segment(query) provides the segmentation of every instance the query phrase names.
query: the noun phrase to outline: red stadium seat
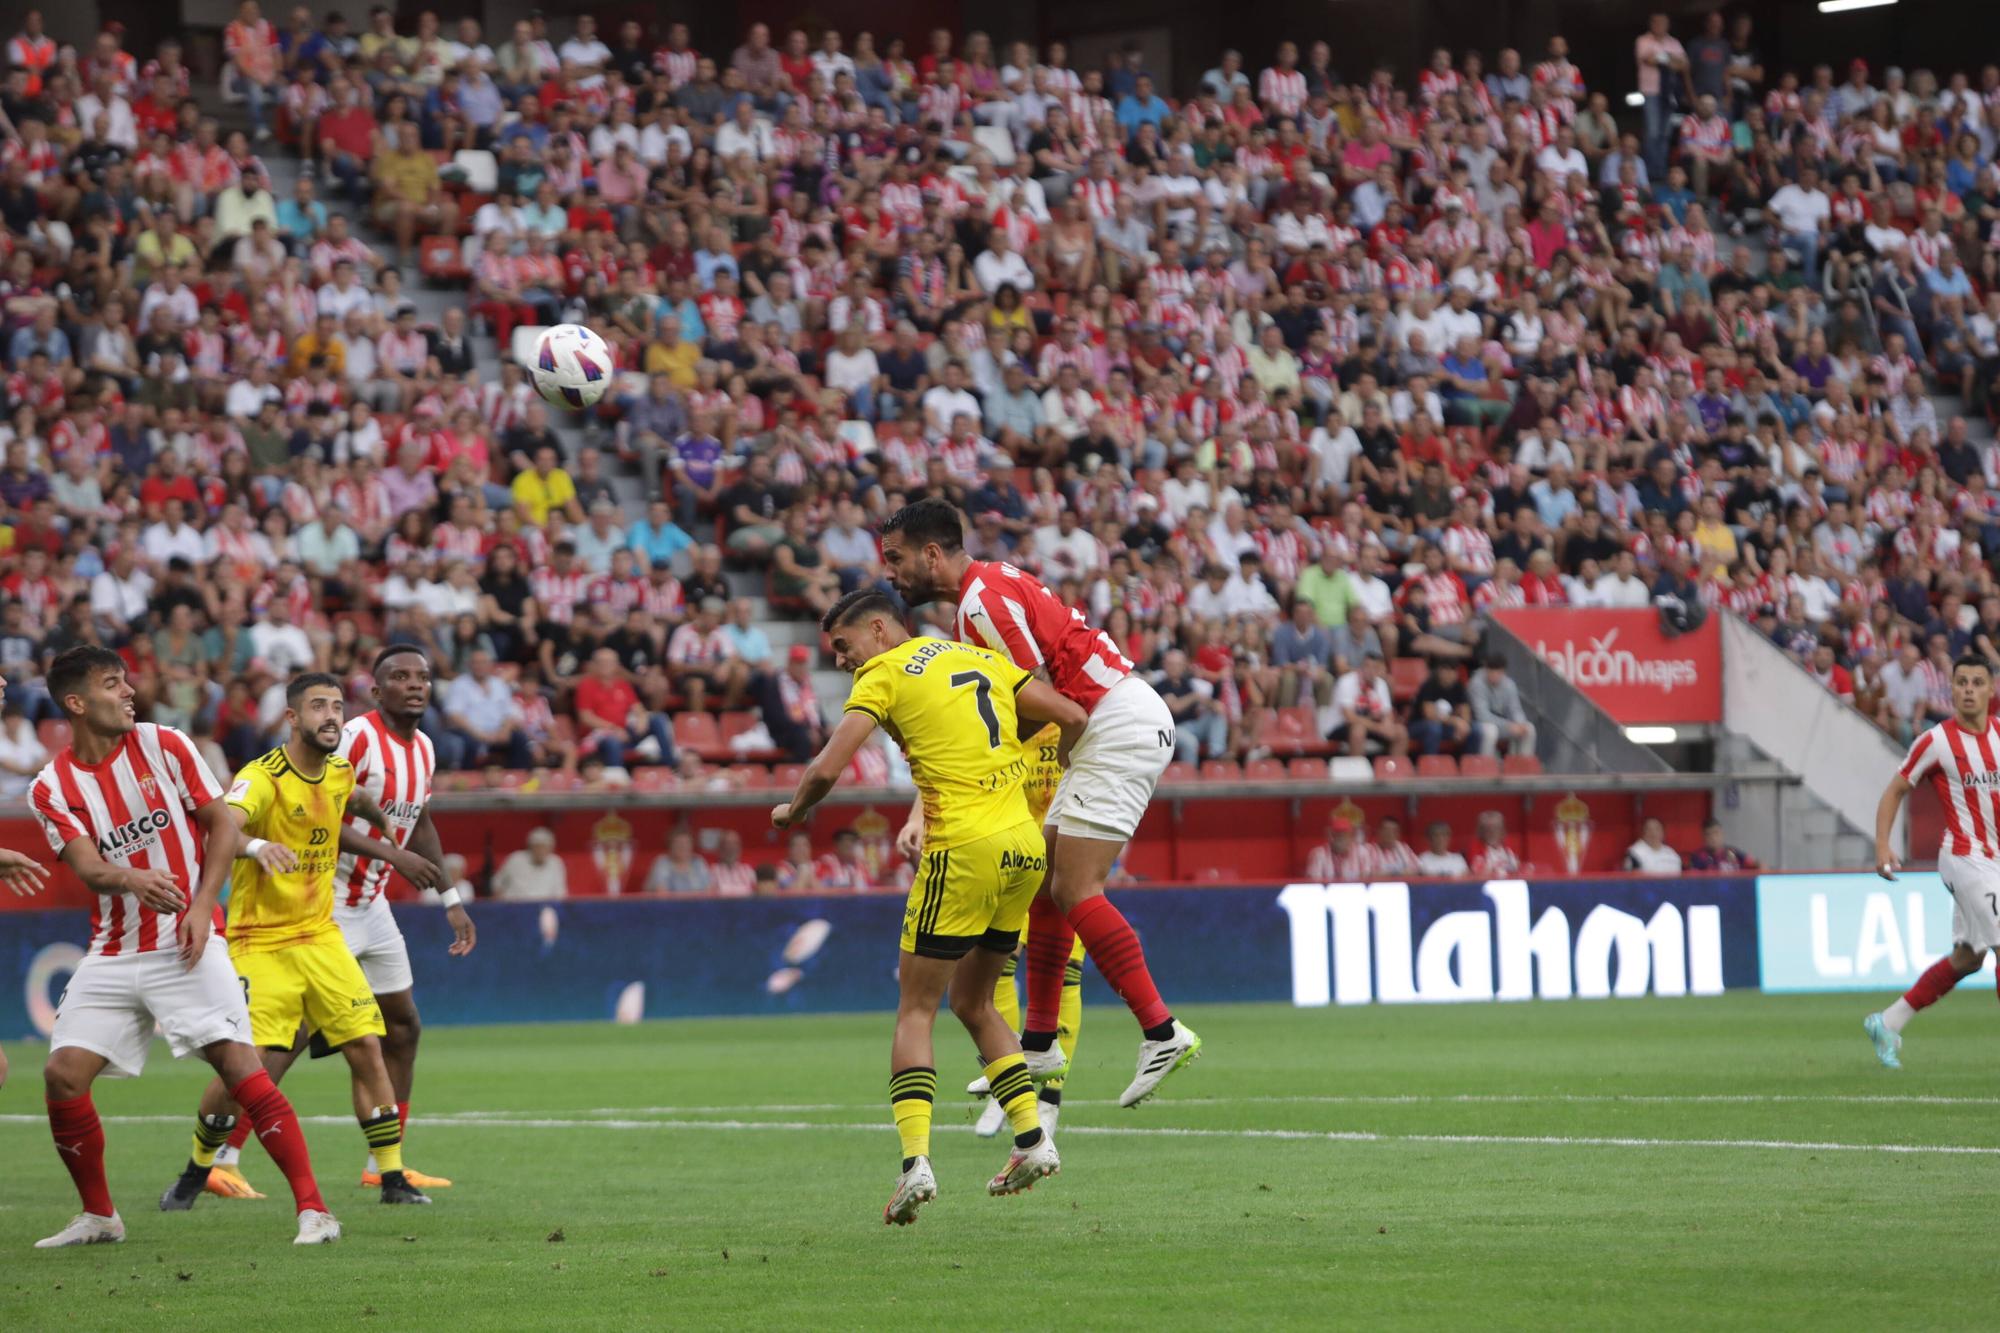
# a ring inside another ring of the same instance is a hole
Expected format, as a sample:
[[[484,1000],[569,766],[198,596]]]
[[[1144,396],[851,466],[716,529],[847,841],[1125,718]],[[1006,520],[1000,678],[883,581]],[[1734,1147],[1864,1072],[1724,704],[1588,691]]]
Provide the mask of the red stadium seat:
[[[53,754],[69,744],[71,733],[70,723],[60,719],[45,719],[36,726],[37,736],[43,748]]]
[[[640,767],[632,772],[632,786],[635,791],[652,792],[675,789],[680,785],[679,777],[674,770],[659,766]]]
[[[1396,781],[1409,779],[1414,775],[1409,759],[1390,756],[1382,756],[1375,759],[1374,768],[1376,778],[1380,781]]]
[[[419,271],[425,280],[437,285],[463,283],[469,276],[469,271],[463,261],[463,252],[459,241],[452,236],[430,235],[422,238],[419,245]]]
[[[1282,781],[1286,779],[1287,773],[1284,761],[1273,758],[1251,760],[1244,766],[1243,777],[1250,781]]]
[[[1458,761],[1453,756],[1442,754],[1431,754],[1418,757],[1416,768],[1417,776],[1427,778],[1455,778],[1461,775]]]
[[[761,715],[755,711],[743,710],[721,714],[720,722],[720,741],[727,755],[738,760],[765,762],[779,758],[782,753],[773,747],[763,747],[747,750],[738,749],[731,744],[734,738],[756,728],[762,721]]]
[[[1544,771],[1539,757],[1533,754],[1511,754],[1505,757],[1502,767],[1502,773],[1512,776],[1530,776],[1539,775]]]
[[[1316,710],[1310,705],[1298,705],[1277,710],[1271,715],[1256,744],[1269,748],[1278,754],[1311,756],[1332,754],[1335,747],[1320,734]]]
[[[1239,781],[1243,776],[1242,770],[1235,761],[1224,759],[1212,759],[1202,763],[1199,772],[1200,780],[1204,782],[1215,781]]]
[[[723,741],[715,717],[705,712],[682,712],[674,716],[674,738],[677,749],[693,753],[705,760],[721,760],[730,757],[730,751]]]
[[[1393,699],[1399,702],[1407,702],[1414,698],[1429,673],[1428,665],[1424,659],[1416,657],[1399,657],[1392,660],[1389,675]]]
[[[518,791],[527,783],[528,774],[520,770],[494,770],[487,773],[485,784],[488,790],[503,791]]]
[[[539,783],[541,791],[551,793],[565,793],[581,790],[583,785],[579,777],[575,774],[559,770],[543,775]]]
[[[1163,784],[1181,784],[1197,781],[1197,768],[1193,764],[1183,761],[1174,761],[1169,764],[1163,773],[1162,780]]]
[[[1501,772],[1498,760],[1491,756],[1474,754],[1461,755],[1458,761],[1459,775],[1466,778],[1488,779],[1497,778]]]
[[[804,764],[780,764],[773,771],[773,786],[791,791],[795,789],[804,772]]]
[[[1329,778],[1329,768],[1324,760],[1305,758],[1298,758],[1290,761],[1287,770],[1288,776],[1294,780],[1307,781],[1323,781]]]

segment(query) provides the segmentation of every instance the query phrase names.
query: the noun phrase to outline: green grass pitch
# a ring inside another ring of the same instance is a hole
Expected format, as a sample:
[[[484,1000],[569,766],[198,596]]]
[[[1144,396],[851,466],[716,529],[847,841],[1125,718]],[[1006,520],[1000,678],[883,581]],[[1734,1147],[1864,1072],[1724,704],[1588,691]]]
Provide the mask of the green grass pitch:
[[[203,1201],[192,1214],[160,1215],[153,1202],[181,1165],[205,1068],[156,1053],[147,1078],[97,1086],[127,1244],[43,1253],[29,1247],[76,1211],[40,1111],[39,1046],[12,1044],[13,1080],[0,1097],[0,1329],[538,1329],[773,1328],[1663,1327],[1912,1328],[1978,1322],[2000,1154],[1994,999],[1976,982],[1913,1024],[1900,1075],[1877,1068],[1858,1023],[1873,997],[1768,997],[1314,1010],[1247,1005],[1188,1012],[1208,1050],[1148,1107],[1118,1110],[1137,1035],[1123,1012],[1091,1009],[1061,1134],[1065,1170],[1023,1197],[990,1200],[982,1189],[1006,1150],[969,1134],[973,1104],[943,1091],[976,1074],[962,1031],[940,1023],[941,1090],[934,1157],[943,1193],[908,1230],[880,1223],[899,1154],[886,1107],[888,1015],[430,1031],[424,1041],[409,1152],[413,1166],[458,1180],[430,1209],[384,1209],[356,1185],[362,1152],[341,1069],[303,1066],[285,1086],[305,1116],[321,1183],[348,1234],[330,1250],[295,1249],[284,1182],[253,1140],[245,1161],[266,1202]]]

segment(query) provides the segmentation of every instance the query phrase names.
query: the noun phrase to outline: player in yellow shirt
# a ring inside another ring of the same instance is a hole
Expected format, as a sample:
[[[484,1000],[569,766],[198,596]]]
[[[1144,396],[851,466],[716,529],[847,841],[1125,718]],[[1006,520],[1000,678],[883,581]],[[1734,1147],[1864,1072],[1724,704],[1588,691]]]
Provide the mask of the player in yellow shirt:
[[[332,915],[334,871],[345,842],[362,854],[384,857],[421,888],[437,883],[430,862],[347,827],[349,810],[386,835],[387,819],[374,801],[356,786],[352,766],[337,753],[344,721],[344,690],[334,675],[304,672],[287,685],[288,742],[240,769],[225,799],[245,841],[232,872],[226,931],[231,960],[244,985],[254,1044],[264,1050],[267,1068],[275,1053],[290,1052],[302,1025],[346,1058],[352,1076],[354,1113],[382,1171],[381,1201],[394,1204],[428,1204],[432,1200],[407,1182],[401,1164],[401,1125],[380,1045],[385,1029],[378,1003]],[[217,1151],[225,1142],[238,1112],[218,1079],[203,1094],[190,1164],[160,1200],[163,1211],[190,1209],[206,1187]]]
[[[828,794],[857,751],[880,726],[899,742],[909,762],[924,817],[924,850],[906,908],[899,971],[900,996],[892,1049],[891,1102],[903,1150],[902,1169],[883,1217],[886,1223],[907,1224],[938,1193],[929,1144],[936,1085],[933,1033],[937,1010],[948,988],[954,1011],[975,1042],[992,1094],[1016,1132],[1007,1166],[987,1184],[994,1196],[1022,1192],[1061,1166],[1053,1142],[1044,1132],[1018,1038],[993,1004],[996,979],[1018,947],[1030,902],[1046,871],[1046,848],[1022,788],[1029,765],[1018,737],[1020,718],[1060,727],[1059,755],[1088,720],[1082,708],[999,655],[975,646],[907,633],[896,605],[871,587],[840,598],[821,621],[838,663],[856,677],[842,720],[802,776],[793,799],[772,809],[772,823],[781,830],[796,825]]]
[[[1062,776],[1059,728],[1049,727],[1022,742],[1029,769],[1023,785],[1031,815],[1041,825]],[[1082,1012],[1081,987],[1085,949],[1080,938],[1075,941],[1065,971],[1056,1038],[1065,1058],[1065,1071],[1070,1067],[1076,1048]],[[1019,954],[1006,959],[995,987],[994,1004],[1011,1029],[1018,1032],[1021,1026],[1020,995],[1016,980]],[[1058,1124],[1064,1077],[1046,1080],[1039,1088],[1039,1112],[1044,1131],[1052,1137]],[[990,1098],[974,1129],[980,1137],[993,1137],[1007,1120],[1003,1109]],[[985,1097],[990,1090],[983,1076],[967,1086],[969,1095]]]

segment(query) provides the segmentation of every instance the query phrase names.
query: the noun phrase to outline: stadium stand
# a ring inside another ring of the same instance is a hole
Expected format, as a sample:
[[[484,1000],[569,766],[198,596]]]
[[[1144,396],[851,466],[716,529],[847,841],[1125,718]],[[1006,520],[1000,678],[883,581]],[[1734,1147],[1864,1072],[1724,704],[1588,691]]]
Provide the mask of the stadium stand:
[[[629,776],[646,790],[778,784],[821,740],[844,678],[824,667],[813,612],[880,574],[870,524],[910,497],[945,495],[968,510],[972,552],[1033,569],[1159,678],[1184,727],[1173,781],[1324,781],[1336,753],[1390,779],[1536,774],[1539,760],[1421,720],[1465,690],[1435,683],[1428,663],[1475,659],[1492,606],[1646,606],[1663,597],[1747,618],[1893,733],[1949,711],[1944,665],[1970,647],[2000,662],[2000,480],[1989,422],[2000,365],[2000,76],[1828,70],[1655,78],[1641,134],[1621,127],[1557,40],[1539,65],[1441,53],[1415,83],[1347,84],[1285,43],[1268,67],[1139,97],[1131,61],[1082,71],[971,32],[909,64],[860,39],[774,46],[761,23],[727,54],[625,27],[615,47],[524,21],[492,47],[473,21],[384,33],[274,26],[250,5],[228,30],[221,88],[197,87],[176,45],[127,54],[111,39],[10,73],[1,102],[0,668],[44,748],[61,743],[39,668],[68,644],[105,641],[125,654],[149,715],[191,729],[223,772],[272,743],[287,673],[310,664],[341,673],[361,704],[380,643],[418,642],[439,668],[431,735],[464,786],[581,788]],[[538,327],[584,321],[620,349],[620,384],[588,420],[549,412],[513,362]],[[856,761],[879,785],[901,762],[888,748]]]

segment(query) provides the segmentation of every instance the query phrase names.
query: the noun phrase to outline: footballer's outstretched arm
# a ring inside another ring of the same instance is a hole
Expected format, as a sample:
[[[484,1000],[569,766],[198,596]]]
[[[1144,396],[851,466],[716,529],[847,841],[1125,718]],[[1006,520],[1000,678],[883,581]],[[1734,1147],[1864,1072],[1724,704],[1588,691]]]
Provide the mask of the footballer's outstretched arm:
[[[444,855],[440,836],[427,805],[421,812],[408,840],[409,850],[439,868],[440,878],[440,892],[446,895],[445,908],[448,921],[454,931],[454,940],[448,951],[451,956],[465,956],[476,946],[476,929],[465,907],[450,894],[451,886],[443,875]]]
[[[242,826],[247,817],[245,812],[222,799],[210,801],[194,813],[203,833],[203,853],[202,870],[187,911],[183,914],[177,931],[179,954],[184,965],[191,968],[201,960],[213,926],[213,918],[224,882],[230,875],[239,846],[243,843]]]
[[[786,828],[802,822],[811,809],[831,792],[840,775],[877,728],[877,720],[869,713],[855,709],[845,713],[820,753],[806,766],[792,800],[774,807],[771,815],[774,828]]]
[[[1893,880],[1901,863],[1891,847],[1894,822],[1904,801],[1913,788],[1912,782],[1899,771],[1889,782],[1878,803],[1875,826],[1876,872],[1884,879]]]
[[[420,891],[443,888],[441,867],[436,863],[412,851],[396,845],[388,818],[379,805],[368,793],[357,787],[349,793],[346,807],[384,837],[373,838],[356,829],[346,819],[341,821],[338,847],[341,852],[386,862]]]
[[[71,838],[63,847],[59,857],[91,892],[104,895],[133,894],[149,909],[161,912],[181,912],[189,899],[171,872],[161,869],[136,869],[119,866],[105,860],[89,836]]]
[[[46,887],[48,872],[42,864],[25,854],[10,849],[0,848],[0,884],[5,884],[18,895],[29,896]]]

